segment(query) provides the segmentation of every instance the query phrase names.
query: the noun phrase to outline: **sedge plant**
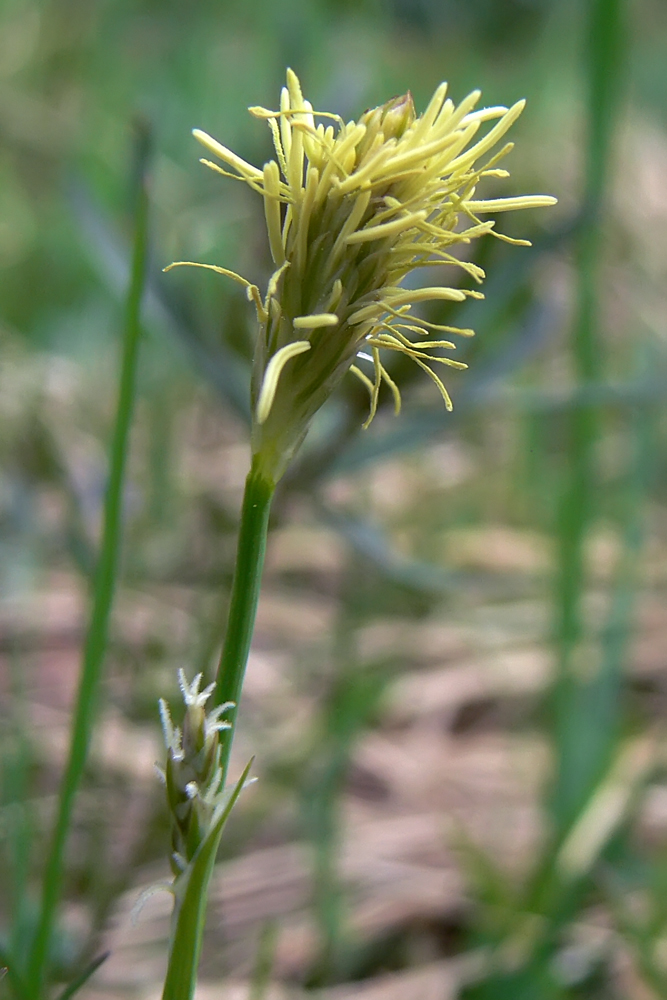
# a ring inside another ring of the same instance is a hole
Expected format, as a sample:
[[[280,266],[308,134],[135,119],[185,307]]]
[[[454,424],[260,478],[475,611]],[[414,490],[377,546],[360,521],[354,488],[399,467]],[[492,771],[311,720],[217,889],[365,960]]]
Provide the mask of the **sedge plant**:
[[[496,232],[490,213],[552,205],[556,199],[542,195],[484,199],[475,193],[480,180],[509,176],[499,164],[513,147],[503,139],[525,106],[477,108],[481,92],[475,91],[457,105],[447,97],[447,84],[440,84],[423,114],[418,115],[409,92],[346,123],[336,114],[314,111],[293,71],[288,70],[278,110],[250,107],[251,115],[268,123],[277,157],[259,169],[199,129],[193,133],[210,155],[201,161],[218,174],[244,183],[263,198],[268,241],[275,268],[262,297],[258,287],[236,273],[215,264],[180,261],[170,265],[203,267],[243,285],[256,310],[258,326],[251,380],[251,463],[244,494],[227,628],[216,679],[200,692],[201,678],[179,678],[186,709],[182,727],[174,728],[167,705],[160,707],[168,753],[164,775],[171,818],[174,913],[163,1000],[189,1000],[193,997],[202,942],[207,889],[224,823],[247,778],[249,765],[235,785],[227,786],[230,755],[259,596],[271,504],[276,486],[302,443],[314,417],[344,377],[350,373],[367,387],[370,401],[367,428],[376,413],[383,383],[391,393],[398,414],[402,396],[386,365],[387,352],[398,352],[413,360],[434,383],[449,411],[453,404],[437,367],[466,368],[449,354],[456,348],[449,336],[470,337],[474,331],[429,322],[414,310],[425,302],[481,298],[482,268],[454,252],[487,233],[512,243],[527,244]],[[457,267],[473,286],[402,283],[413,270]]]

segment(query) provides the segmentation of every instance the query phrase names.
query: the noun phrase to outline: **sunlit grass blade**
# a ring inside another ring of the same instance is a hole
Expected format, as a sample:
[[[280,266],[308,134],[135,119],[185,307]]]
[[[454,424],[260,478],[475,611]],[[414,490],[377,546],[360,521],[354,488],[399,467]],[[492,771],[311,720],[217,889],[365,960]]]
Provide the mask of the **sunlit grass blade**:
[[[37,1000],[41,997],[47,974],[50,948],[64,874],[65,850],[75,799],[84,771],[94,723],[96,707],[107,642],[108,628],[118,569],[122,530],[123,493],[131,423],[136,392],[136,378],[141,327],[140,314],[147,267],[148,233],[148,206],[147,173],[149,157],[149,136],[143,131],[138,136],[139,166],[134,214],[134,246],[131,277],[126,304],[118,401],[110,455],[109,478],[105,501],[100,553],[94,579],[91,613],[86,637],[76,703],[71,725],[69,754],[61,785],[55,823],[47,853],[39,921],[29,961],[28,978],[29,994]]]

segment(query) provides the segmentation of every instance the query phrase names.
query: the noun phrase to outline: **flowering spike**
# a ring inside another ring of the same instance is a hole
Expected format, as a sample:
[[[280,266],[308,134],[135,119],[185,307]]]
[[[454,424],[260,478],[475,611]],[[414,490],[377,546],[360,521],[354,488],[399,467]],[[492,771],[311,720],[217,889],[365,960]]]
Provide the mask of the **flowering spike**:
[[[228,800],[230,792],[224,789],[219,734],[231,725],[220,717],[235,705],[230,702],[219,705],[207,713],[205,706],[214,688],[213,683],[201,690],[203,675],[199,672],[190,683],[182,669],[177,674],[185,711],[181,730],[173,725],[169,708],[164,700],[160,699],[159,706],[167,753],[165,768],[157,768],[159,778],[166,787],[167,800],[172,820],[172,872],[177,879],[187,868],[194,855],[215,825],[221,809]]]
[[[258,470],[275,483],[304,437],[313,416],[348,370],[361,379],[370,392],[369,424],[376,411],[383,381],[392,393],[396,412],[400,410],[400,392],[382,362],[380,351],[400,351],[421,367],[434,382],[449,410],[452,405],[447,389],[431,366],[434,361],[458,368],[465,365],[432,352],[453,348],[448,341],[423,340],[434,329],[470,336],[470,330],[432,324],[411,312],[414,305],[430,300],[461,301],[481,293],[450,287],[403,287],[401,282],[412,269],[446,264],[458,266],[478,283],[485,277],[482,269],[451,254],[452,247],[489,233],[507,242],[526,244],[494,231],[494,221],[482,222],[477,215],[552,205],[556,199],[543,195],[482,199],[475,196],[476,186],[483,176],[507,177],[495,164],[513,148],[508,142],[484,162],[479,162],[497,145],[523,110],[524,102],[475,110],[481,94],[475,90],[457,106],[446,96],[447,84],[440,84],[423,114],[418,117],[410,92],[364,112],[357,122],[344,123],[338,116],[315,111],[303,95],[298,76],[289,68],[277,111],[253,107],[250,113],[269,124],[277,159],[258,169],[200,130],[193,134],[225,167],[204,160],[211,168],[240,180],[262,195],[271,252],[276,268],[262,304],[255,286],[223,268],[211,268],[244,283],[257,308],[260,327],[253,367],[253,454]],[[367,356],[376,371],[372,380],[354,363],[357,356]]]

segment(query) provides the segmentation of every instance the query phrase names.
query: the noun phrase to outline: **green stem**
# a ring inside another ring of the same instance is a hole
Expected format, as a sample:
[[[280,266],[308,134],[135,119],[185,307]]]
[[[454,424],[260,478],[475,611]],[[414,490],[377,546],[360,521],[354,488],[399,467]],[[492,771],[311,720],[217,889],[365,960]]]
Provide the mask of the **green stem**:
[[[161,1000],[193,1000],[196,987],[197,972],[203,939],[208,888],[215,864],[218,847],[226,821],[247,780],[254,759],[251,759],[241,775],[221,815],[196,852],[187,869],[174,883],[175,902],[172,917],[172,928],[167,971]]]
[[[270,509],[275,487],[273,482],[264,477],[253,463],[246,481],[239,532],[227,627],[213,695],[213,704],[234,703],[225,714],[232,727],[223,732],[221,760],[224,781],[227,775],[241,692],[253,633],[265,554]],[[184,891],[176,881],[176,899],[172,921],[172,938],[170,943],[168,967],[162,995],[163,1000],[192,1000],[196,985],[197,971],[202,944],[208,890],[224,822],[246,779],[250,766],[248,764],[216,830],[208,835],[181,879],[186,881]]]
[[[118,568],[122,522],[122,503],[130,428],[136,392],[136,378],[140,332],[140,311],[146,273],[147,259],[148,200],[145,171],[147,149],[143,154],[135,218],[135,229],[131,279],[126,304],[121,372],[116,418],[111,449],[109,478],[105,501],[101,548],[94,579],[91,614],[85,642],[77,699],[72,723],[69,755],[59,794],[58,811],[46,862],[39,921],[29,960],[28,987],[31,996],[38,1000],[43,992],[51,943],[63,878],[64,854],[75,798],[84,772],[95,716],[95,712],[107,641],[109,621]]]
[[[97,970],[110,956],[111,952],[105,952],[94,959],[63,991],[59,996],[57,1000],[70,1000],[88,981]]]
[[[224,716],[232,723],[232,728],[223,733],[223,750],[222,759],[223,773],[227,774],[243,681],[251,643],[260,589],[266,546],[270,508],[276,485],[261,475],[253,463],[246,481],[239,532],[236,563],[234,573],[226,633],[216,679],[216,685],[213,700],[216,705],[231,701],[234,705]]]
[[[576,651],[584,634],[582,599],[585,587],[584,542],[593,515],[596,489],[595,450],[598,433],[598,418],[593,406],[582,405],[574,408],[570,419],[567,480],[559,511],[559,558],[556,635],[559,649],[559,673],[554,694],[555,730],[558,760],[553,806],[557,829],[564,834],[588,794],[591,775],[590,761],[580,759],[587,752],[579,734],[586,721],[579,718],[582,709],[581,688],[574,666]],[[593,384],[599,381],[602,368],[599,329],[599,268],[603,237],[601,222],[614,128],[619,100],[625,40],[624,0],[589,0],[587,51],[589,77],[588,108],[588,141],[585,171],[585,218],[576,249],[577,307],[572,340],[573,365],[578,381],[583,384]]]
[[[7,979],[17,1000],[28,1000],[29,996],[25,985],[15,967],[11,957],[7,954],[2,946],[0,946],[0,975],[7,975]]]

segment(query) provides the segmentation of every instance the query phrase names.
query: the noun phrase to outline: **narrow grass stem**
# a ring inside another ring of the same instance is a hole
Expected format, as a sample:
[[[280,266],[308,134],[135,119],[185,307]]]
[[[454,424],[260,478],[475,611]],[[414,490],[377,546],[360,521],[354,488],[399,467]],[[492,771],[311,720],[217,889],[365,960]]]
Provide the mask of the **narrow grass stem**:
[[[29,960],[28,991],[35,1000],[42,996],[64,870],[64,855],[75,799],[84,772],[92,731],[107,641],[110,614],[117,576],[122,529],[122,504],[130,429],[136,391],[136,377],[140,336],[140,311],[147,266],[148,199],[146,181],[146,167],[148,150],[143,153],[136,204],[134,244],[130,284],[126,304],[119,392],[110,458],[109,480],[105,499],[101,546],[93,584],[92,607],[85,643],[78,692],[71,728],[69,756],[60,788],[56,819],[47,855],[39,920]]]
[[[16,969],[12,959],[9,954],[7,954],[2,946],[0,946],[0,972],[2,976],[6,975],[9,984],[17,1000],[29,1000],[29,995],[21,977]]]
[[[270,509],[275,487],[274,483],[260,474],[254,462],[246,480],[237,547],[237,555],[232,586],[227,625],[211,706],[232,702],[233,707],[225,712],[225,718],[231,722],[231,728],[221,733],[221,764],[224,782],[227,776],[241,693],[254,627],[266,547]],[[175,884],[176,899],[172,919],[172,931],[167,972],[162,995],[163,1000],[192,1000],[196,986],[197,973],[203,938],[208,889],[224,824],[233,804],[245,783],[250,766],[249,764],[236,786],[223,818],[214,832],[209,833],[181,878],[185,880],[185,889],[180,889],[178,879]]]
[[[225,824],[234,805],[247,780],[254,759],[251,759],[244,770],[222,812],[195,854],[187,869],[174,885],[175,896],[168,964],[161,1000],[193,1000],[196,987],[197,973],[203,938],[208,888],[214,868],[218,848]]]
[[[275,487],[274,483],[261,475],[253,464],[246,480],[228,619],[228,624],[217,674],[213,703],[234,702],[234,708],[224,715],[232,724],[232,728],[222,734],[223,745],[222,766],[226,777],[244,676],[250,648],[259,596],[266,546],[270,509]]]
[[[88,981],[97,970],[110,956],[111,952],[106,952],[98,956],[58,995],[58,1000],[70,1000]]]
[[[278,934],[278,923],[274,920],[268,920],[262,928],[255,958],[255,963],[250,980],[248,1000],[265,1000],[269,989],[273,967]]]
[[[596,487],[595,454],[598,421],[594,406],[582,406],[573,410],[570,421],[566,479],[559,512],[559,564],[556,595],[557,615],[555,627],[559,658],[559,672],[554,693],[554,732],[558,761],[552,806],[557,830],[563,834],[584,802],[592,775],[593,762],[579,759],[587,751],[578,734],[581,722],[580,684],[574,667],[576,651],[583,637],[582,602],[585,586],[584,542],[593,514]],[[577,306],[572,338],[572,356],[575,373],[579,382],[593,384],[599,381],[602,364],[599,324],[599,272],[603,236],[601,225],[613,134],[620,94],[625,40],[624,0],[589,0],[587,33],[588,95],[588,138],[585,169],[585,218],[576,247]]]

